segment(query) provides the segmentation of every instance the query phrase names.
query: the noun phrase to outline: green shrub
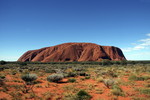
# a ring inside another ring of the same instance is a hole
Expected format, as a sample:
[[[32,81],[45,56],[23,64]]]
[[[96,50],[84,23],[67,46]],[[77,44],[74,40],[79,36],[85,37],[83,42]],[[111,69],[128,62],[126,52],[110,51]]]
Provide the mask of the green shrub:
[[[6,61],[1,60],[0,63],[0,65],[2,65],[6,64]]]
[[[90,74],[88,74],[85,72],[79,72],[78,75],[83,76],[90,76]]]
[[[17,73],[17,71],[16,70],[12,70],[11,73],[12,75],[16,75]]]
[[[29,89],[30,90],[34,91],[32,90],[34,85],[34,81],[37,79],[37,75],[35,74],[31,74],[27,73],[29,74],[25,74],[21,76],[21,78],[24,82],[25,80],[24,89],[25,87],[25,91],[22,92],[28,93]]]
[[[104,81],[103,77],[98,77],[96,80],[99,82],[103,82]]]
[[[125,60],[124,60],[120,62],[122,66],[123,65],[127,65],[127,61]]]
[[[131,75],[130,77],[129,75],[129,80],[137,80],[137,76],[133,75]]]
[[[22,81],[23,79],[26,83],[31,82],[32,82],[37,79],[37,75],[35,74],[28,74],[30,73],[23,75],[21,77]]]
[[[80,78],[80,80],[84,81],[86,79],[84,78]]]
[[[76,82],[76,79],[72,78],[73,79],[69,79],[68,82],[72,82],[70,83]]]
[[[52,82],[58,82],[64,78],[65,77],[61,74],[51,74],[53,75],[49,75],[47,78],[47,81]]]
[[[75,71],[83,71],[85,69],[81,68],[74,68]]]
[[[107,73],[107,75],[111,76],[112,77],[117,77],[117,74],[114,72],[109,70]]]
[[[1,66],[0,67],[0,71],[3,71],[5,68]]]
[[[48,73],[55,73],[55,70],[50,69],[46,69],[45,72]]]
[[[130,75],[132,76],[129,76],[129,80],[138,81],[142,81],[150,79],[150,77],[148,76],[142,76],[138,77],[134,75]]]
[[[75,72],[68,72],[67,75],[67,77],[73,77],[77,76],[77,73]]]
[[[117,85],[114,85],[112,88],[111,94],[112,93],[114,95],[119,96],[123,96],[123,92],[121,88]]]
[[[28,65],[27,64],[26,62],[19,62],[19,65],[24,66]]]
[[[145,87],[150,87],[150,84],[146,84]]]
[[[122,62],[119,61],[114,61],[113,63],[118,65]]]
[[[105,59],[101,61],[101,62],[103,66],[107,65],[111,65],[112,63],[109,59]]]
[[[5,85],[4,78],[5,80],[5,76],[4,75],[0,75],[0,86],[4,86]]]
[[[141,89],[140,92],[147,95],[150,95],[150,89]]]
[[[90,76],[85,76],[85,79],[90,79]]]
[[[87,93],[86,91],[82,90],[80,90],[77,94],[77,99],[75,100],[90,100],[92,96]]]
[[[115,81],[111,79],[107,79],[103,80],[104,85],[108,88],[110,88],[114,85]]]
[[[0,75],[0,79],[5,79],[5,76],[4,75]]]

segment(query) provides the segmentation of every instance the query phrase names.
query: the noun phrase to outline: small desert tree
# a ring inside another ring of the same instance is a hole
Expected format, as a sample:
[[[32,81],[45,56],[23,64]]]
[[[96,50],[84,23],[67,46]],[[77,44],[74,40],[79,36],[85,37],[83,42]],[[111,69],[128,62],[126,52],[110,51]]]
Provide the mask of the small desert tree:
[[[34,91],[32,89],[34,86],[34,82],[37,78],[37,75],[35,74],[31,74],[27,73],[29,74],[25,74],[21,76],[21,79],[24,81],[25,93],[28,93],[29,89],[30,90]]]
[[[0,65],[2,65],[6,64],[6,61],[1,60],[0,63]]]

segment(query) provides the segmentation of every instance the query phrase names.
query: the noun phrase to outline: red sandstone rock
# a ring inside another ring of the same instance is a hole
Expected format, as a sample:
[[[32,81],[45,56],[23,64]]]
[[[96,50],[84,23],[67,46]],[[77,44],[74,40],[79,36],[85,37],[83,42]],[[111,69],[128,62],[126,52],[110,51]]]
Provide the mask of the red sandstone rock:
[[[121,49],[118,48],[113,46],[103,46],[92,43],[65,43],[63,44],[62,44],[50,47],[46,47],[41,49],[28,51],[21,56],[18,60],[19,61],[24,62],[28,61],[37,62],[37,61],[42,62],[56,62],[73,61],[100,61],[104,59],[113,60],[113,61],[126,60],[126,59],[123,54],[121,50]]]

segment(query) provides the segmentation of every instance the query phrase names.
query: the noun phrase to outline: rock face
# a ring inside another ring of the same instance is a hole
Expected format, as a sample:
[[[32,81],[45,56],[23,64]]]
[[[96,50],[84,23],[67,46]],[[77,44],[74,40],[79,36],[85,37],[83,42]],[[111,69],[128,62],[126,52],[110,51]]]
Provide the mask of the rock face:
[[[113,60],[113,61],[126,60],[126,59],[123,54],[121,50],[121,49],[118,48],[113,46],[103,46],[92,43],[65,43],[63,44],[62,44],[50,47],[40,48],[42,49],[28,51],[21,56],[18,60],[19,61],[24,62],[28,61],[37,62],[37,61],[42,62],[56,62],[73,61],[100,61],[104,59]]]

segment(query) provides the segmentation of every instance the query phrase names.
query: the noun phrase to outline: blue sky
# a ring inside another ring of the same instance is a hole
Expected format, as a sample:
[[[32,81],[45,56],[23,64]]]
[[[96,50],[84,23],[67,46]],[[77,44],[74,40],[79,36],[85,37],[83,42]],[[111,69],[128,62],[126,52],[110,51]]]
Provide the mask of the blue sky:
[[[90,42],[95,43],[101,45],[115,46],[121,48],[124,54],[128,60],[150,60],[150,0],[0,0],[0,46],[1,44],[0,53],[0,60],[12,61],[16,61],[23,53],[29,50],[38,49],[44,47],[52,46],[63,43],[70,42]]]

